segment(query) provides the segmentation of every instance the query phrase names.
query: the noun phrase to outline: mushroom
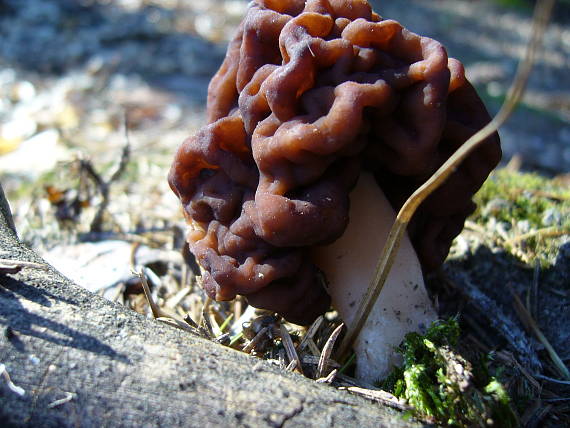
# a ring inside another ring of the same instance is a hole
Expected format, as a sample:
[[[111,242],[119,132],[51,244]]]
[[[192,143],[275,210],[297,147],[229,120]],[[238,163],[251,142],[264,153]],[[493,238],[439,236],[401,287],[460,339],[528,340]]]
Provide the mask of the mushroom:
[[[329,308],[330,294],[342,317],[350,323],[352,303],[367,287],[382,245],[381,241],[394,217],[393,212],[465,141],[491,119],[465,75],[460,61],[449,58],[443,46],[434,40],[414,34],[395,21],[380,18],[365,0],[254,0],[228,49],[223,65],[208,86],[208,123],[179,147],[169,175],[170,186],[180,199],[190,227],[188,243],[203,271],[203,286],[210,297],[225,301],[244,294],[251,305],[277,312],[293,323],[307,324]],[[370,331],[361,333],[357,354],[381,355],[360,375],[379,377],[389,366],[391,351],[407,331],[416,330],[436,317],[422,281],[422,270],[432,270],[444,261],[454,237],[461,231],[465,218],[474,208],[472,197],[500,158],[500,144],[496,132],[466,159],[462,166],[419,208],[409,227],[411,242],[403,243],[396,265],[378,301],[377,321],[369,320]],[[384,313],[391,313],[389,326]],[[372,337],[380,337],[376,344],[370,342]]]
[[[313,248],[312,259],[326,274],[333,306],[347,325],[352,325],[355,321],[356,311],[374,277],[375,268],[395,218],[394,210],[370,173],[363,171],[356,186],[350,194],[350,220],[344,234],[332,244]],[[408,236],[404,236],[395,260],[382,289],[381,293],[353,344],[356,357],[356,378],[372,381],[383,378],[393,366],[400,363],[400,355],[393,351],[398,346],[405,335],[411,331],[420,331],[438,318],[425,288],[421,266]]]

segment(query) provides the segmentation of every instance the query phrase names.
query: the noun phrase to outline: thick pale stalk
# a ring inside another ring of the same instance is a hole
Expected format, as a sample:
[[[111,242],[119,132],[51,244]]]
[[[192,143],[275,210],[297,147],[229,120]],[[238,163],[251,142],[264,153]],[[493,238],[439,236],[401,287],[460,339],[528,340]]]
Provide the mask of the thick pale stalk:
[[[333,304],[346,324],[351,325],[354,321],[355,313],[374,275],[377,262],[395,218],[395,212],[370,173],[362,173],[357,185],[350,195],[351,204],[349,225],[342,237],[330,245],[316,248],[313,253],[314,262],[325,272]],[[399,345],[405,334],[411,331],[419,331],[428,326],[437,316],[425,289],[420,265],[407,234],[403,237],[397,256],[378,299],[353,346],[357,357],[357,377],[362,380],[375,381],[385,376],[394,364],[399,362],[393,348]]]

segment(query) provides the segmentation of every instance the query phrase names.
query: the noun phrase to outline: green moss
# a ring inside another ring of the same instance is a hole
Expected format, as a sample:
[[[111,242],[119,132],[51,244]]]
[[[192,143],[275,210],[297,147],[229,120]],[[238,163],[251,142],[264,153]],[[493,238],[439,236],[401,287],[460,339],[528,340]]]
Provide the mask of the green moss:
[[[543,218],[547,209],[555,209],[566,211],[570,211],[570,190],[557,185],[551,180],[537,174],[524,174],[503,169],[495,172],[483,186],[476,196],[476,201],[479,207],[473,217],[477,221],[488,220],[491,215],[500,220],[510,222],[514,220],[529,220],[532,226],[539,228],[544,227]],[[495,207],[488,207],[489,203],[498,200],[506,201],[506,204],[495,204]],[[561,215],[564,225],[570,225],[570,219]]]
[[[460,332],[456,318],[445,321],[433,323],[425,335],[409,333],[397,350],[404,358],[403,366],[394,369],[384,381],[380,382],[380,386],[400,398],[405,398],[412,407],[415,416],[443,425],[461,427],[486,426],[494,421],[505,427],[516,426],[516,418],[510,406],[508,394],[500,383],[495,377],[489,376],[486,364],[482,362],[484,369],[473,369],[473,365],[455,350]]]
[[[504,169],[494,172],[475,197],[478,207],[471,220],[487,228],[489,222],[499,222],[505,224],[510,238],[515,239],[516,245],[506,242],[504,246],[511,254],[525,262],[538,259],[543,267],[549,267],[555,259],[562,239],[566,239],[570,232],[570,189],[554,180],[535,174],[513,172]],[[533,236],[529,237],[523,241],[517,241],[517,237],[530,232]],[[559,232],[552,236],[542,232],[555,230]]]

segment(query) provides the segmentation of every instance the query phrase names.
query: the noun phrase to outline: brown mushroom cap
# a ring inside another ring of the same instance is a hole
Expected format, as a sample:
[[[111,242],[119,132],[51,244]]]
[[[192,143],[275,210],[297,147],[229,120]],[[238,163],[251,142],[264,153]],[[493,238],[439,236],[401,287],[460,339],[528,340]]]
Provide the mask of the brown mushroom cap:
[[[372,171],[396,210],[463,142],[491,119],[456,59],[448,59],[445,49],[437,41],[411,33],[394,20],[385,20],[374,14],[366,0],[259,0],[252,3],[208,91],[208,125],[180,146],[169,176],[170,186],[179,197],[193,229],[188,236],[191,250],[204,270],[203,285],[209,296],[226,301],[238,294],[246,295],[252,305],[277,311],[293,322],[306,323],[327,309],[329,302],[316,268],[307,258],[309,247],[331,242],[341,236],[348,222],[349,192],[355,184],[362,166]],[[495,133],[480,150],[474,152],[448,181],[428,199],[414,218],[410,228],[412,239],[424,268],[431,269],[442,263],[473,205],[471,198],[500,158],[499,138]]]

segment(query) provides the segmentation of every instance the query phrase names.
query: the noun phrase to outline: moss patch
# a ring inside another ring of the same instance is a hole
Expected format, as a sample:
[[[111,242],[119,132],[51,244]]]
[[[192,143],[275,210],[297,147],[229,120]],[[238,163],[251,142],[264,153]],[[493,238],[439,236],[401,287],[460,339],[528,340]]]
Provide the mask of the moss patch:
[[[380,383],[381,387],[399,398],[405,398],[412,407],[414,416],[442,425],[462,427],[483,426],[500,423],[502,427],[517,426],[516,417],[511,409],[509,396],[497,378],[489,375],[485,359],[481,357],[474,365],[457,351],[457,344],[460,332],[457,320],[453,318],[449,320],[433,323],[425,335],[409,332],[397,350],[404,358],[403,366],[394,369],[386,379]]]
[[[562,183],[536,174],[514,172],[504,169],[495,172],[484,185],[475,198],[478,208],[470,219],[493,232],[499,244],[512,255],[526,263],[536,260],[545,268],[550,266],[554,263],[560,246],[570,238],[570,189]]]

